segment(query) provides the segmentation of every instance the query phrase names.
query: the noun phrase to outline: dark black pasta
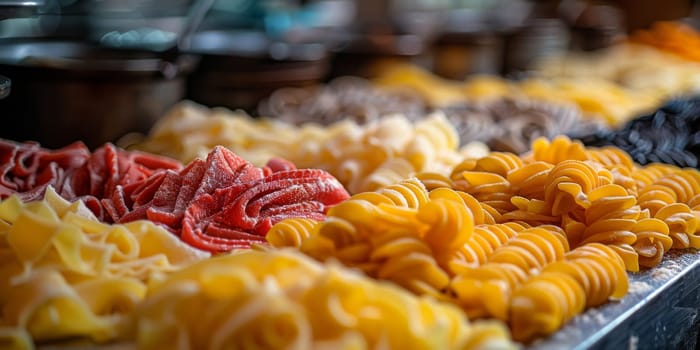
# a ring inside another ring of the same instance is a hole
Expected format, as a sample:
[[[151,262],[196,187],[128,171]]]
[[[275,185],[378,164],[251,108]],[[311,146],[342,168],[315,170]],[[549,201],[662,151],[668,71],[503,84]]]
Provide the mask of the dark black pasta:
[[[613,131],[600,131],[596,133],[584,136],[571,135],[572,137],[581,139],[587,146],[603,146],[610,145],[618,147],[629,153],[636,162],[643,164],[654,162],[660,162],[685,167],[698,167],[698,158],[700,158],[700,96],[691,98],[679,99],[671,101],[653,113],[639,117],[627,123],[623,128]]]

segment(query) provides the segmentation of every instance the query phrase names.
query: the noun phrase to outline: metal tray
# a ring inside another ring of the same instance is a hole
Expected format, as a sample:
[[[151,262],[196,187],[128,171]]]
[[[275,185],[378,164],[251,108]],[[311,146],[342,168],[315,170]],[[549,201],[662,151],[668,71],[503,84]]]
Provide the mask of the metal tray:
[[[588,310],[575,318],[551,337],[538,340],[526,348],[530,350],[573,349],[697,349],[700,322],[700,252],[694,249],[683,251],[673,251],[668,253],[659,266],[642,272],[630,274],[630,285],[629,294],[619,301]]]

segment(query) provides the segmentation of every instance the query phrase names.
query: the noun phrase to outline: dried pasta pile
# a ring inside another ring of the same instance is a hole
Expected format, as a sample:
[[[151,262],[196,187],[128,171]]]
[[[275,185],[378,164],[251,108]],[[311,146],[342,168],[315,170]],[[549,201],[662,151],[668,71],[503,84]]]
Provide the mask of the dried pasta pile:
[[[645,91],[652,95],[660,96],[656,99],[664,100],[674,96],[696,92],[700,89],[700,67],[697,63],[668,53],[646,45],[640,45],[627,43],[613,46],[605,50],[586,53],[578,52],[548,58],[538,63],[536,70],[538,76],[547,79],[589,79],[594,78],[616,83],[622,87],[635,91]]]
[[[319,264],[297,252],[271,251],[245,251],[213,258],[180,242],[175,236],[147,221],[110,225],[99,222],[81,202],[68,203],[48,187],[45,200],[23,203],[15,196],[0,202],[0,314],[0,344],[5,349],[30,349],[37,342],[50,342],[73,338],[90,340],[91,348],[109,342],[142,349],[185,348],[208,348],[373,349],[379,347],[429,349],[441,348],[490,349],[514,349],[507,329],[497,322],[469,322],[459,309],[427,298],[417,297],[394,286],[381,284],[341,267]]]
[[[134,147],[186,161],[205,155],[215,146],[222,145],[255,164],[263,164],[273,157],[286,158],[301,168],[311,167],[326,170],[338,179],[350,193],[373,190],[401,180],[421,171],[428,170],[446,173],[465,156],[479,156],[487,153],[483,144],[467,145],[460,149],[458,136],[453,126],[439,112],[414,123],[401,115],[388,116],[363,125],[348,121],[336,123],[327,127],[311,124],[297,126],[272,120],[255,120],[244,114],[220,109],[208,109],[204,107],[184,103],[177,106],[154,127],[147,139]]]
[[[377,279],[388,280],[416,293],[454,302],[472,318],[493,318],[508,322],[515,340],[526,341],[554,332],[583,309],[624,297],[627,292],[627,272],[656,266],[669,249],[700,248],[700,171],[659,164],[642,167],[634,164],[628,155],[616,148],[587,149],[580,143],[560,136],[551,142],[541,139],[536,141],[530,154],[520,157],[514,154],[494,152],[483,158],[467,160],[455,167],[450,177],[434,173],[419,173],[417,179],[410,179],[374,192],[361,193],[332,208],[324,221],[293,219],[282,221],[270,230],[266,239],[275,247],[294,247],[319,260],[333,259],[356,268]]]
[[[551,138],[561,134],[588,133],[604,128],[604,124],[593,119],[584,117],[578,107],[572,104],[556,103],[531,98],[508,96],[506,86],[499,97],[494,93],[474,100],[462,98],[452,100],[439,108],[431,108],[425,98],[409,88],[398,88],[394,85],[389,88],[383,88],[361,78],[341,77],[321,86],[302,88],[284,88],[276,91],[260,105],[258,114],[297,125],[316,123],[324,125],[350,120],[362,125],[371,122],[376,122],[388,115],[401,114],[414,123],[435,110],[443,111],[458,132],[461,146],[476,141],[485,143],[493,150],[520,153],[527,151],[530,144],[535,138],[542,136]],[[466,95],[474,97],[489,89],[488,78],[477,78],[470,82],[473,86]],[[425,93],[434,93],[431,88]],[[432,79],[427,76],[420,79]]]
[[[399,65],[388,71],[375,82],[380,85],[387,88],[402,87],[406,86],[415,89],[436,106],[443,107],[467,102],[496,100],[505,97],[534,99],[556,104],[575,105],[583,112],[583,116],[604,122],[610,126],[615,126],[626,121],[640,113],[654,108],[660,104],[667,95],[639,89],[631,89],[621,85],[614,81],[594,76],[571,78],[566,77],[546,78],[534,77],[519,81],[512,81],[493,76],[482,76],[469,79],[463,82],[446,82],[415,66]]]
[[[80,202],[70,203],[56,194],[52,187],[47,187],[45,200],[22,203],[16,195],[0,202],[0,311],[0,345],[6,349],[30,349],[34,341],[49,341],[75,337],[88,338],[96,342],[116,340],[128,325],[134,308],[148,295],[148,284],[154,280],[196,262],[207,258],[209,254],[186,245],[175,236],[150,222],[138,221],[123,225],[110,225],[102,223]]]
[[[509,145],[519,153],[491,152],[474,145],[459,149],[460,137],[452,122],[460,115],[455,108],[414,120],[397,114],[361,122],[341,121],[325,126],[314,124],[294,125],[268,119],[256,120],[241,113],[181,103],[154,128],[150,136],[134,147],[187,162],[184,167],[177,161],[107,145],[90,154],[81,144],[50,152],[33,143],[18,144],[1,140],[0,217],[0,348],[22,349],[71,338],[88,339],[90,346],[116,343],[144,349],[175,348],[410,349],[512,349],[511,338],[525,344],[553,333],[583,311],[626,296],[629,272],[656,267],[670,249],[700,248],[700,171],[663,164],[638,165],[622,148],[589,148],[564,136],[536,139],[526,154],[524,144]],[[513,105],[501,96],[514,86],[480,78],[465,88],[436,80],[430,94],[476,94],[492,102],[482,112],[493,115],[528,114],[510,121],[541,119],[546,124],[577,125],[578,115],[563,111],[557,121],[537,116],[551,110],[539,105]],[[518,82],[517,90],[528,96],[551,95],[552,88],[584,108],[591,93],[578,100],[566,91],[564,80]],[[526,122],[517,125],[527,141],[542,131],[557,132],[542,126],[525,136]],[[606,110],[611,121],[628,112]],[[445,102],[458,95],[432,96]],[[402,79],[432,79],[414,75]],[[605,108],[626,108],[620,103]]]
[[[217,349],[230,348],[283,349],[515,349],[514,345],[510,342],[507,329],[495,322],[478,322],[470,324],[458,308],[423,297],[417,297],[397,287],[377,282],[343,268],[319,264],[297,252],[283,251],[248,251],[209,259],[174,274],[151,289],[148,298],[135,311],[134,337],[143,348],[176,348],[180,347]],[[212,311],[201,314],[203,307]]]

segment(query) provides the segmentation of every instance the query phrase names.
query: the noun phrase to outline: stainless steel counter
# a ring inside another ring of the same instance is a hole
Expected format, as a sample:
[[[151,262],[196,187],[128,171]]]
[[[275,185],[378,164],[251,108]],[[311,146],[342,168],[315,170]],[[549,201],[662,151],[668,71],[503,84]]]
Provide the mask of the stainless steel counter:
[[[698,333],[700,321],[700,254],[697,250],[689,250],[685,252],[672,251],[664,259],[660,265],[652,269],[638,273],[630,274],[630,293],[618,302],[612,302],[597,308],[591,309],[576,317],[563,328],[549,338],[536,341],[526,348],[534,350],[571,349],[694,349],[698,346]]]

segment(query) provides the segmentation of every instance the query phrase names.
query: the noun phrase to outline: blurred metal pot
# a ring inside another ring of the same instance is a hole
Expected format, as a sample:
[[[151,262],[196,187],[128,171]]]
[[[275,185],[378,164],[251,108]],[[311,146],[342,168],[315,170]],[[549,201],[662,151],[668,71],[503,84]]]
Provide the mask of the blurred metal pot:
[[[328,59],[325,47],[319,44],[290,43],[270,40],[264,33],[253,31],[204,31],[192,35],[190,52],[201,56],[201,63],[189,79],[188,98],[208,106],[222,106],[234,109],[254,110],[259,102],[276,90],[283,87],[299,87],[319,84],[328,72]]]
[[[49,147],[58,147],[80,139],[91,147],[114,140],[128,132],[145,131],[170,107],[185,96],[185,75],[192,71],[197,61],[195,56],[179,55],[174,59],[162,57],[155,53],[148,52],[107,49],[80,42],[60,41],[37,41],[0,42],[0,72],[12,79],[12,95],[0,101],[3,124],[0,130],[0,136],[17,140],[36,140]]]

